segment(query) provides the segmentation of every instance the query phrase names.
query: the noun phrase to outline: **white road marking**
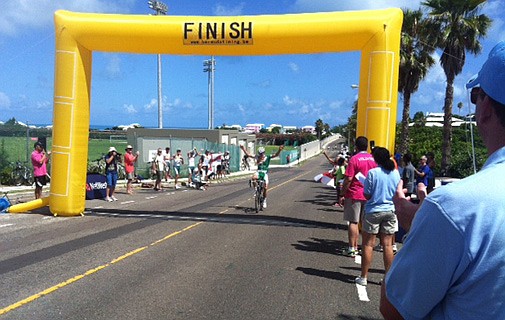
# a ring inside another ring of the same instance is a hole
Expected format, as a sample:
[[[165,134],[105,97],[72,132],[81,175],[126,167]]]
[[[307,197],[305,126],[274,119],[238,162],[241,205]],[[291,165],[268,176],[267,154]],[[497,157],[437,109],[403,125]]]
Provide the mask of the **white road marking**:
[[[94,207],[96,209],[100,209],[105,207],[102,206],[98,206]]]
[[[0,229],[2,227],[7,227],[15,225],[10,223],[8,224],[4,224],[0,225]]]
[[[158,196],[150,196],[145,198],[147,199],[150,200],[148,199],[153,199],[157,197]]]
[[[356,284],[357,292],[358,292],[358,296],[360,301],[364,301],[368,302],[370,301],[368,297],[367,291],[366,290],[366,286],[361,286],[363,285]]]
[[[132,200],[127,201],[121,202],[122,206],[124,204],[134,203],[136,201]]]
[[[361,259],[362,259],[361,255],[356,255],[354,261],[356,264],[361,264]]]

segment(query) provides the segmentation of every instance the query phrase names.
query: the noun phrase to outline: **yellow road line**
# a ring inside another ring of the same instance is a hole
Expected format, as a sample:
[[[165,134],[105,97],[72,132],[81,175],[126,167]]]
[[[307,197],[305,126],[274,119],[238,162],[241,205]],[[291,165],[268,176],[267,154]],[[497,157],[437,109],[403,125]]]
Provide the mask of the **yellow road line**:
[[[33,295],[8,306],[4,308],[0,309],[0,315],[4,314],[36,300],[40,298],[77,281],[85,277],[95,273],[116,263],[134,255],[148,248],[155,245],[191,229],[203,223],[204,222],[198,222],[166,236],[153,242],[148,246],[140,247],[112,260],[108,263],[94,268],[87,271],[82,274],[69,279]],[[294,180],[304,175],[305,174],[301,174],[280,184],[270,188],[269,190],[273,190]],[[227,209],[219,213],[222,214],[228,211],[230,209]]]
[[[112,260],[108,263],[99,266],[89,270],[81,274],[64,281],[42,291],[17,302],[8,306],[4,308],[0,309],[0,315],[4,314],[36,300],[44,296],[56,291],[85,277],[95,273],[112,265],[136,254],[167,239],[171,238],[195,227],[203,222],[199,222],[172,233],[152,243],[148,246],[144,246],[133,250]]]

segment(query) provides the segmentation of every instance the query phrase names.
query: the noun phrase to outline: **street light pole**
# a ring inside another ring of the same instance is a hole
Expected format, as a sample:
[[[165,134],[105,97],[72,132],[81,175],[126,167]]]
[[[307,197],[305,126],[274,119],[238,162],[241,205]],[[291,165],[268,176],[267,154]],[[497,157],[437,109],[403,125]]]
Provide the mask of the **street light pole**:
[[[350,127],[348,130],[348,148],[350,148],[351,136],[350,137],[351,133]],[[359,89],[359,85],[357,84],[351,84],[351,88],[354,89]]]
[[[214,74],[216,62],[213,55],[210,60],[205,60],[203,63],[204,68],[203,72],[208,72],[208,129],[210,130],[214,128]]]
[[[163,105],[162,100],[162,87],[161,64],[161,54],[157,54],[157,63],[158,91],[158,128],[161,129],[163,128],[163,113],[162,109]],[[168,6],[160,1],[152,0],[154,1],[148,1],[149,8],[150,8],[156,12],[155,15],[165,15],[168,11]]]
[[[473,123],[473,119],[475,116],[475,114],[472,114],[471,105],[469,102],[469,112],[466,118],[469,122],[470,128],[471,142],[472,152],[472,156],[473,170],[475,175],[477,173],[476,164],[475,147],[474,140]]]

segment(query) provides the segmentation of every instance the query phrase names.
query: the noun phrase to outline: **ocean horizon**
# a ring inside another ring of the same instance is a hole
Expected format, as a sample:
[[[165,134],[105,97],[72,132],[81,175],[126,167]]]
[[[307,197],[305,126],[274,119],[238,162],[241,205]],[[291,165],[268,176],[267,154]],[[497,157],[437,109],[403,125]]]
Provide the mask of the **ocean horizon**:
[[[102,131],[114,127],[121,126],[119,125],[100,125],[90,124],[90,130],[95,130]],[[194,129],[205,130],[208,128],[193,127],[189,128],[175,127],[171,127],[169,128],[163,128],[166,129]],[[31,124],[30,122],[30,126],[35,126],[39,128],[44,128],[48,126],[52,126],[52,124]],[[141,128],[152,129],[157,129],[157,127],[144,126]]]

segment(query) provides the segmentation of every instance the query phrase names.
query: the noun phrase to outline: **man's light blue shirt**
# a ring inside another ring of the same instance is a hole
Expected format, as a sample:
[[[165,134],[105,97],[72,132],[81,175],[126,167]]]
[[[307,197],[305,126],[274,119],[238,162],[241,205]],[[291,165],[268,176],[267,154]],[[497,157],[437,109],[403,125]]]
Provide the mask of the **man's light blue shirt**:
[[[393,264],[386,277],[387,297],[405,319],[505,319],[505,147],[498,150],[491,155],[480,172],[462,180],[442,187],[436,190],[427,197],[416,214],[409,234],[403,247],[395,257]]]

